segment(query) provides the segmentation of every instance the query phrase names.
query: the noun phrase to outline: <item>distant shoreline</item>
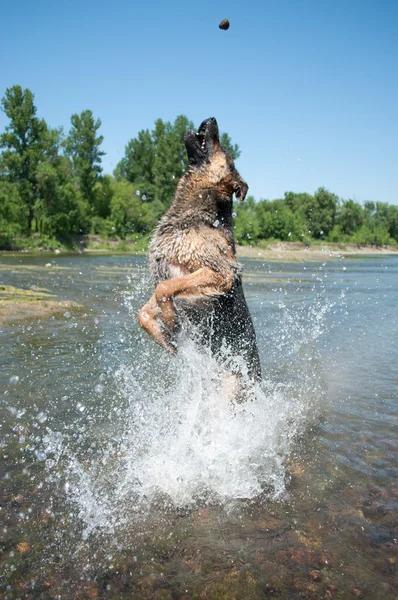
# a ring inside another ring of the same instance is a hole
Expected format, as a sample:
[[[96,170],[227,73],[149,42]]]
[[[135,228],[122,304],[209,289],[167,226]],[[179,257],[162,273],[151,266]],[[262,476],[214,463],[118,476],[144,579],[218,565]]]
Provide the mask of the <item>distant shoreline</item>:
[[[354,244],[335,243],[313,244],[308,244],[297,242],[285,242],[271,241],[263,246],[237,246],[237,253],[238,257],[290,262],[327,260],[345,257],[385,255],[398,255],[398,247],[386,246],[381,247],[373,246],[358,246]],[[90,254],[121,254],[146,255],[147,251],[141,243],[136,246],[135,242],[113,238],[104,239],[97,236],[88,236],[74,239],[74,249],[56,249],[30,248],[15,250],[0,250],[0,255],[23,254],[40,255],[59,255],[71,253]]]
[[[398,248],[390,247],[363,246],[359,247],[352,244],[346,244],[326,243],[322,245],[308,245],[295,242],[272,242],[265,249],[255,246],[237,246],[237,255],[244,258],[263,259],[273,261],[289,262],[306,261],[316,261],[336,259],[340,259],[346,257],[352,257],[386,255],[398,255]]]

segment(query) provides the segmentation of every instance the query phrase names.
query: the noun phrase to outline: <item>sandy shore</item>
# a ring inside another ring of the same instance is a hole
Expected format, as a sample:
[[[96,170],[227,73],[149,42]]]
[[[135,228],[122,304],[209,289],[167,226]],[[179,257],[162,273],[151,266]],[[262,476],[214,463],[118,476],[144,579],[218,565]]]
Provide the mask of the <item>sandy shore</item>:
[[[280,242],[271,244],[265,249],[255,246],[238,246],[237,249],[238,256],[248,258],[263,259],[271,261],[291,262],[304,261],[320,261],[346,257],[361,256],[386,255],[398,254],[398,250],[390,247],[381,247],[369,246],[359,247],[355,245],[343,245],[326,243],[322,246],[307,246],[303,244],[292,242],[288,243]]]

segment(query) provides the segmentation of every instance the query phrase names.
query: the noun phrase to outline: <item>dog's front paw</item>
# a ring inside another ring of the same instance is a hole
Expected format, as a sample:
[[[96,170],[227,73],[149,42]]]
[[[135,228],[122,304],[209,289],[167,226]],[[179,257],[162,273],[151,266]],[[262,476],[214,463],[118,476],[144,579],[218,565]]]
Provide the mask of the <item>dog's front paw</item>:
[[[171,331],[165,328],[162,329],[164,343],[163,346],[168,352],[172,354],[176,354],[177,352],[177,345],[175,341],[175,337]]]

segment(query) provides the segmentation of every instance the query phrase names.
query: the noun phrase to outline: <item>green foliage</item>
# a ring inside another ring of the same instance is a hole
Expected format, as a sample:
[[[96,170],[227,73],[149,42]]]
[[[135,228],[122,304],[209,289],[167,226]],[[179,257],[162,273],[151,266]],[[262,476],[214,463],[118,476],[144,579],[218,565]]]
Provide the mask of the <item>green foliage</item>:
[[[317,190],[313,196],[307,193],[297,194],[290,192],[286,193],[284,200],[287,205],[291,210],[299,215],[302,223],[306,228],[302,237],[307,236],[317,239],[325,239],[332,230],[334,224],[338,202],[338,197],[321,187]]]
[[[230,153],[234,161],[238,159],[241,154],[241,152],[238,145],[237,144],[233,144],[231,139],[229,135],[225,132],[221,134],[220,139],[221,146]]]
[[[236,215],[234,221],[234,230],[236,242],[243,245],[247,245],[256,243],[260,235],[260,230],[255,201],[252,196],[248,196],[244,202],[236,201],[234,205],[234,215]]]
[[[193,124],[185,116],[181,115],[176,118],[173,125],[168,122],[164,123],[160,118],[155,123],[155,128],[152,133],[154,143],[155,153],[153,166],[154,180],[154,200],[161,204],[165,209],[169,206],[173,198],[178,181],[181,177],[187,168],[188,164],[184,142],[184,136],[187,130],[193,128]]]
[[[33,93],[29,89],[22,90],[21,86],[17,85],[7,89],[5,95],[1,101],[2,109],[10,120],[9,125],[5,127],[5,132],[0,137],[0,146],[3,150],[0,159],[0,169],[1,179],[15,185],[19,196],[27,208],[26,232],[30,232],[34,214],[34,206],[38,196],[37,170],[39,165],[57,154],[61,133],[57,130],[50,130],[44,120],[39,120],[36,116],[36,110]]]
[[[193,128],[193,124],[182,114],[176,118],[173,124],[158,119],[152,132],[147,129],[139,132],[138,137],[129,141],[125,150],[125,155],[115,169],[115,177],[119,180],[126,180],[135,185],[137,189],[141,191],[147,202],[161,204],[164,210],[168,207],[173,197],[177,183],[187,167],[187,160],[184,142],[184,134],[189,128]]]
[[[362,226],[365,218],[364,209],[357,203],[352,200],[342,201],[342,204],[338,207],[335,221],[337,229],[340,235],[350,236]]]
[[[54,156],[53,160],[42,163],[37,169],[38,195],[34,208],[35,222],[35,228],[40,234],[62,239],[69,238],[72,234],[87,233],[90,223],[89,217],[90,211],[88,203],[83,197],[73,179],[71,162],[65,156]]]
[[[97,132],[101,125],[100,119],[95,120],[91,110],[84,110],[80,115],[76,114],[72,115],[71,120],[72,125],[65,143],[66,152],[72,162],[74,175],[76,176],[82,196],[88,202],[91,207],[94,207],[96,202],[96,191],[95,189],[98,178],[102,171],[101,163],[104,152],[99,149],[103,141],[103,136],[97,136]]]
[[[396,245],[396,241],[391,238],[389,234],[388,230],[385,226],[381,225],[377,225],[371,222],[363,224],[358,231],[353,234],[351,241],[359,246],[366,245],[384,246],[385,245]]]
[[[0,249],[14,249],[13,241],[14,237],[22,234],[27,230],[28,214],[27,207],[19,195],[17,186],[5,181],[0,181]]]
[[[71,116],[71,130],[65,140],[61,129],[50,129],[43,118],[39,120],[32,92],[17,85],[6,90],[0,105],[10,121],[0,137],[0,248],[38,247],[55,248],[62,243],[70,246],[73,235],[92,233],[107,239],[106,247],[120,249],[133,247],[140,249],[146,246],[150,234],[172,200],[178,181],[188,167],[183,134],[194,125],[183,115],[178,116],[173,123],[156,120],[152,131],[143,128],[126,146],[124,156],[115,169],[114,176],[102,175],[103,137],[97,134],[101,124],[89,110]],[[363,206],[351,199],[339,200],[336,195],[321,187],[314,194],[287,192],[282,199],[254,201],[253,197],[248,197],[245,202],[235,201],[234,228],[238,244],[264,244],[265,240],[298,241],[324,240],[362,245],[396,245],[398,241],[398,207],[381,202],[365,202]],[[240,155],[240,150],[227,133],[222,133],[220,142],[236,160]],[[118,243],[114,237],[127,241]]]
[[[97,179],[94,189],[94,214],[103,219],[109,218],[111,207],[111,202],[113,195],[113,179],[110,175],[106,175]]]
[[[154,176],[153,169],[155,154],[154,142],[151,134],[148,129],[139,132],[138,137],[130,140],[126,146],[124,156],[118,164],[113,174],[117,180],[125,180],[136,185],[144,190],[146,195],[150,198],[154,196]]]
[[[160,217],[163,212],[163,207],[159,202],[155,201],[151,203],[144,199],[140,190],[132,184],[126,181],[114,182],[113,189],[113,195],[111,203],[111,209],[110,220],[113,224],[113,233],[123,238],[133,233],[148,234],[153,230]]]
[[[271,202],[264,200],[258,203],[258,216],[260,227],[260,237],[263,239],[277,239],[283,241],[306,241],[308,237],[307,233],[308,229],[307,223],[301,212],[293,210],[285,200],[275,200]]]

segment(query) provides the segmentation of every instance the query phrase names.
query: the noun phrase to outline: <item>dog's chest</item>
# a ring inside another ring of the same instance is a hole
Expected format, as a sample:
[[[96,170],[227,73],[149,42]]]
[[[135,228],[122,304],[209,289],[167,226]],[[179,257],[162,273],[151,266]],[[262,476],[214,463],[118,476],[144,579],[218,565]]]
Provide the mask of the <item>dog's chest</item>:
[[[218,270],[229,270],[231,263],[235,263],[234,247],[233,242],[223,229],[215,227],[203,227],[199,228],[180,229],[156,235],[151,245],[150,258],[151,265],[156,269],[156,264],[166,263],[171,271],[168,277],[175,277],[192,272],[204,266]]]

